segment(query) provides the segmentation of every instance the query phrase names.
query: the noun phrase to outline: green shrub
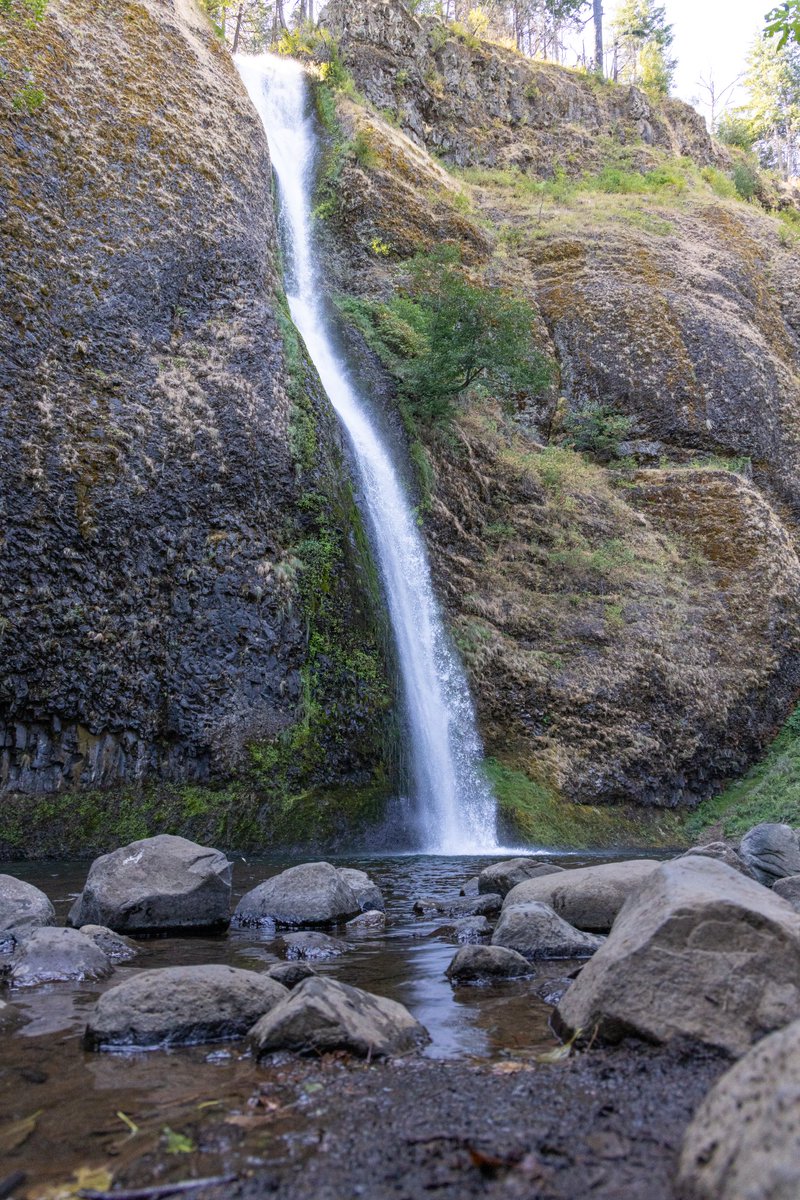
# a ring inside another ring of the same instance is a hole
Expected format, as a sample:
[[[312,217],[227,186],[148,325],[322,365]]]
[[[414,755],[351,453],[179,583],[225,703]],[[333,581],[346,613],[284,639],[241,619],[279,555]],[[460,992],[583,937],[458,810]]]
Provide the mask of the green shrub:
[[[18,112],[35,113],[44,103],[46,97],[44,92],[32,82],[28,82],[12,96],[12,108]]]
[[[712,166],[706,166],[701,171],[701,176],[715,194],[722,198],[738,198],[738,193],[733,178]]]
[[[630,431],[631,421],[629,417],[615,412],[610,407],[597,403],[586,405],[576,412],[569,412],[564,421],[564,444],[572,449],[592,455],[602,462],[607,462],[618,456],[619,443],[625,439]]]
[[[750,163],[746,161],[738,161],[733,167],[733,181],[736,191],[740,198],[746,201],[751,201],[758,193],[760,181],[758,170]]]
[[[755,141],[750,122],[740,116],[725,113],[718,122],[715,136],[721,143],[746,151],[751,151]]]
[[[360,166],[367,168],[376,166],[379,161],[379,156],[375,146],[374,136],[371,130],[366,128],[360,128],[356,132],[351,144],[352,151],[356,160]]]

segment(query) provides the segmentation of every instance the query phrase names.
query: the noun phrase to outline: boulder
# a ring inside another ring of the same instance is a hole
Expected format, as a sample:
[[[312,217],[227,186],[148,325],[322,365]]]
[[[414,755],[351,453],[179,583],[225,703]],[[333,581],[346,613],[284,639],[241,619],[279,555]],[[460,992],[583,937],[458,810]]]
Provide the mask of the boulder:
[[[340,868],[339,875],[355,895],[357,899],[362,912],[371,911],[385,911],[385,903],[381,891],[366,872],[350,868]]]
[[[774,823],[762,823],[749,830],[741,840],[739,851],[740,856],[758,880],[767,886],[772,886],[777,879],[800,874],[800,833],[787,825]]]
[[[655,860],[636,859],[581,868],[568,869],[549,876],[526,880],[512,888],[505,898],[504,908],[515,904],[539,901],[546,903],[560,916],[578,929],[594,932],[608,932],[624,902],[659,865]]]
[[[498,946],[467,945],[458,950],[445,972],[447,976],[453,984],[480,983],[530,976],[533,972],[532,966],[524,957],[513,950]]]
[[[745,875],[755,879],[754,874],[732,847],[723,841],[716,841],[707,844],[690,848],[682,857],[693,856],[708,857],[722,862]]]
[[[305,979],[315,975],[314,969],[306,962],[298,960],[273,965],[266,974],[290,990],[295,987]]]
[[[346,930],[352,934],[380,932],[386,928],[386,917],[384,911],[377,910],[368,910],[360,914],[346,923]]]
[[[773,887],[773,892],[780,897],[790,903],[796,912],[800,913],[800,874],[792,876],[788,876],[781,879],[777,880]]]
[[[679,1165],[680,1195],[698,1200],[795,1200],[800,1194],[800,1020],[760,1041],[716,1083],[699,1107],[685,1134]]]
[[[288,961],[307,960],[324,960],[339,956],[347,950],[347,946],[344,942],[317,931],[289,932],[276,940],[275,947],[278,953]]]
[[[463,944],[478,944],[488,939],[492,931],[492,927],[485,916],[457,918],[435,930],[431,936],[443,938]]]
[[[172,835],[159,835],[135,842],[95,860],[90,869],[84,889],[69,912],[68,925],[78,928],[88,924],[105,926],[117,932],[130,933],[180,932],[186,930],[225,929],[229,922],[231,887],[231,865],[221,852]]]
[[[478,887],[481,894],[498,894],[505,897],[512,888],[527,879],[540,877],[561,872],[563,868],[544,862],[539,859],[528,856],[515,858],[486,867],[480,874]]]
[[[41,926],[53,925],[55,921],[55,911],[47,896],[37,888],[28,883],[8,874],[0,874],[0,934],[14,932]]]
[[[360,899],[335,867],[326,862],[300,864],[282,872],[254,888],[241,899],[234,913],[233,922],[235,926],[271,925],[289,927],[303,925],[325,926],[349,919],[361,911]]]
[[[476,876],[469,879],[460,890],[459,895],[462,897],[475,897],[479,895],[479,876]]]
[[[344,1049],[362,1057],[376,1058],[405,1054],[417,1049],[430,1040],[426,1030],[401,1004],[328,978],[316,977],[304,981],[285,999],[260,1020],[251,1031],[250,1038],[255,1055],[261,1057],[274,1051],[289,1050],[307,1054],[315,1054]]]
[[[756,1039],[800,1016],[800,917],[781,898],[722,863],[694,856],[663,863],[624,905],[606,942],[585,966],[556,1011],[561,1029],[595,1031],[611,1042],[631,1034],[659,1044],[684,1034],[741,1056]]]
[[[233,1039],[244,1036],[257,1020],[289,994],[286,988],[268,975],[221,965],[164,968],[145,971],[111,988],[100,997],[89,1020],[84,1037],[84,1045],[91,1050],[155,1049]]]
[[[531,901],[505,907],[491,939],[492,945],[505,947],[516,951],[528,960],[578,958],[590,957],[603,944],[604,938],[580,931],[558,916],[550,906],[540,901]]]
[[[425,896],[419,897],[414,901],[413,910],[416,915],[440,915],[452,917],[460,917],[497,914],[502,906],[502,897],[496,894],[486,894],[475,897],[437,897]]]
[[[93,940],[96,945],[114,962],[120,962],[129,961],[138,956],[141,952],[139,947],[129,939],[124,937],[105,927],[94,925],[86,925],[80,928],[80,932]]]
[[[103,979],[112,974],[113,966],[109,957],[88,937],[74,929],[41,927],[17,936],[17,944],[11,959],[9,979],[13,986],[24,987],[63,981],[81,981]]]

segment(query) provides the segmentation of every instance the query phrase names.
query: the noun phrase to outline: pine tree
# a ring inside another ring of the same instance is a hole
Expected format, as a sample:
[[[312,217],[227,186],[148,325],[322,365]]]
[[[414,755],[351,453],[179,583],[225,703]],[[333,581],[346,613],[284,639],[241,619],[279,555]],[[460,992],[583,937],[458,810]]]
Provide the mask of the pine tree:
[[[800,45],[790,42],[781,47],[775,40],[757,37],[748,55],[745,83],[748,99],[744,109],[753,143],[763,166],[775,169],[782,177],[787,178],[800,174]]]
[[[615,78],[641,87],[655,94],[668,94],[677,61],[668,54],[673,40],[672,26],[666,23],[665,8],[650,0],[623,0],[616,13],[612,26],[614,37]]]

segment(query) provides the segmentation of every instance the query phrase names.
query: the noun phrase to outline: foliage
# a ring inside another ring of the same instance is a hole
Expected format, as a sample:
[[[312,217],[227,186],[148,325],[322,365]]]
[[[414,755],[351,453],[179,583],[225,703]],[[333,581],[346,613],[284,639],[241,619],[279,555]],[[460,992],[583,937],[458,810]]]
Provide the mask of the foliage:
[[[758,172],[754,165],[746,160],[739,160],[733,165],[732,178],[736,192],[741,199],[747,201],[754,199],[758,192],[760,184]]]
[[[578,411],[569,413],[564,420],[565,445],[580,452],[589,453],[602,462],[607,462],[618,456],[619,443],[630,433],[631,419],[604,405],[596,403],[586,405]]]
[[[0,60],[0,82],[9,94],[12,108],[19,113],[33,114],[44,104],[46,97],[41,88],[37,86],[30,67],[24,63],[18,71],[11,72],[7,71]],[[20,26],[32,30],[43,18],[47,8],[48,0],[0,0],[0,17],[5,18],[9,26]],[[0,52],[7,41],[6,36],[0,36]]]
[[[716,137],[724,144],[746,151],[751,151],[754,141],[754,135],[749,121],[740,114],[732,113],[724,113],[717,122]]]
[[[733,178],[713,166],[708,166],[701,169],[701,176],[719,198],[736,198],[738,194]]]
[[[800,45],[793,43],[782,45],[774,40],[759,38],[755,39],[748,56],[744,85],[748,100],[739,115],[747,120],[751,142],[757,153],[762,166],[776,170],[783,178],[790,178],[800,173]]]
[[[616,12],[612,26],[618,78],[625,82],[635,84],[656,95],[669,93],[677,62],[669,53],[674,37],[671,26],[666,21],[665,8],[652,0],[623,0]]]
[[[765,37],[778,37],[778,47],[782,48],[791,40],[800,44],[800,0],[783,0],[783,2],[770,11],[766,16]]]

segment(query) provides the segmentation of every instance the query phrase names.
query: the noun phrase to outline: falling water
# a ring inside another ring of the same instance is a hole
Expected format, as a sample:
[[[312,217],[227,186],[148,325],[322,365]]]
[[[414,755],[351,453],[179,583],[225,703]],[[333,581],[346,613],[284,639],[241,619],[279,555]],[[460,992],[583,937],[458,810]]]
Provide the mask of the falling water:
[[[321,294],[310,217],[317,139],[304,70],[295,61],[264,55],[238,58],[239,71],[265,127],[278,185],[290,312],[325,389],[351,441],[364,502],[383,579],[394,637],[411,739],[414,820],[421,849],[428,853],[455,854],[490,852],[497,848],[494,799],[479,767],[482,754],[472,704],[462,667],[447,637],[434,593],[424,546],[413,512],[387,450],[336,349]]]

